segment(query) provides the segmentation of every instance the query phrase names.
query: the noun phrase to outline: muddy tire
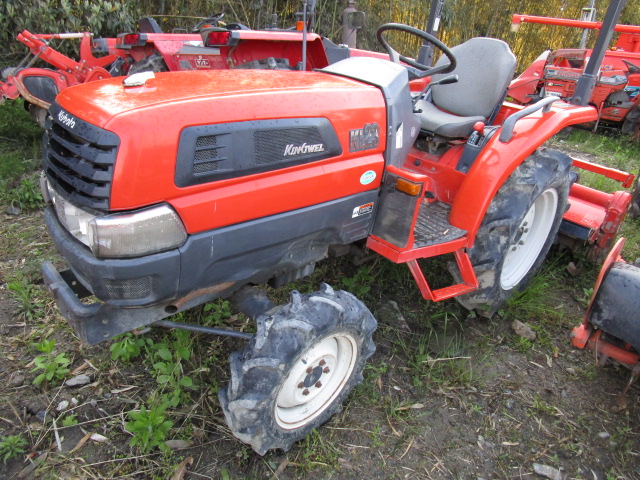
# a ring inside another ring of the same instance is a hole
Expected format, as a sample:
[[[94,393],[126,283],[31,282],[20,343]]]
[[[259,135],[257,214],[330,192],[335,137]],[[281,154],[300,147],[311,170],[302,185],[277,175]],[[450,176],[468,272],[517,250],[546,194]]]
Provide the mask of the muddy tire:
[[[366,361],[376,350],[371,337],[377,322],[364,304],[348,292],[336,291],[324,283],[320,291],[305,295],[292,291],[290,302],[271,315],[263,315],[257,321],[257,333],[243,351],[233,352],[230,356],[231,379],[227,387],[219,391],[219,398],[228,425],[234,435],[261,455],[272,449],[288,450],[294,442],[306,436],[341,408],[342,402],[352,388],[363,380],[362,371]]]
[[[541,149],[535,152],[517,168],[497,192],[489,207],[477,234],[474,245],[468,252],[479,282],[479,289],[472,293],[455,298],[466,308],[478,311],[481,315],[490,317],[516,292],[522,289],[530,280],[543,262],[551,246],[555,242],[563,215],[566,210],[570,183],[571,158],[560,152]]]
[[[155,53],[141,60],[134,63],[130,68],[127,75],[132,75],[136,73],[151,71],[152,72],[164,72],[169,71],[168,67],[162,55]]]

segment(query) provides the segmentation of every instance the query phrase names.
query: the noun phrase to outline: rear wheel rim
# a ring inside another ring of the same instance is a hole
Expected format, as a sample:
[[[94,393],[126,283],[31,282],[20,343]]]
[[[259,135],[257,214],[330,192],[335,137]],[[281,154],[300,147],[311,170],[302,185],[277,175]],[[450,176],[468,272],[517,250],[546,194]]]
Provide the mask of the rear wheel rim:
[[[302,427],[310,423],[333,404],[340,394],[344,390],[355,367],[358,354],[358,348],[354,337],[346,333],[332,335],[323,339],[307,351],[297,361],[287,376],[277,396],[275,406],[275,420],[282,429],[291,430]]]
[[[509,290],[517,286],[530,270],[534,264],[545,244],[553,225],[558,205],[558,194],[555,188],[549,188],[539,195],[529,209],[518,228],[515,238],[509,246],[504,261],[500,277],[500,282],[502,289]]]

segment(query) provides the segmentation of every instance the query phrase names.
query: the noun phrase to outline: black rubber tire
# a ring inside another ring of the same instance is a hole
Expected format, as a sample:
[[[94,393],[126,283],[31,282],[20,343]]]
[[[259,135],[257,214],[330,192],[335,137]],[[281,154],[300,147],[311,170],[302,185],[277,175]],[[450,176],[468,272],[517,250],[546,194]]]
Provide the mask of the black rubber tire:
[[[640,141],[640,105],[637,105],[631,109],[627,115],[623,123],[621,128],[621,132],[626,135],[630,135],[633,141]]]
[[[154,53],[148,57],[136,62],[132,65],[127,73],[128,75],[132,75],[136,73],[151,71],[154,72],[164,72],[169,71],[168,67],[162,55],[158,53]]]
[[[561,152],[545,149],[539,149],[522,163],[512,174],[499,189],[491,203],[476,236],[475,242],[469,253],[479,284],[479,290],[455,298],[467,309],[476,311],[482,316],[491,317],[512,295],[525,287],[543,262],[552,245],[556,241],[563,214],[567,209],[570,184],[570,173],[571,159]],[[532,206],[541,195],[549,189],[554,189],[557,194],[557,206],[548,235],[537,256],[526,273],[514,286],[507,289],[503,288],[501,280],[506,256],[521,234],[522,222]]]
[[[303,438],[341,409],[343,401],[353,387],[363,381],[362,371],[367,359],[376,351],[371,337],[378,323],[365,305],[349,292],[335,291],[324,283],[319,291],[305,295],[292,291],[290,302],[271,315],[258,318],[256,335],[242,351],[233,352],[230,356],[231,383],[219,391],[219,399],[229,428],[238,439],[250,445],[260,456],[272,449],[288,450],[295,441]],[[351,354],[348,368],[338,361],[333,373],[320,366],[332,364],[332,359],[327,356],[318,361],[318,351],[335,341],[334,336],[349,345],[342,350]],[[282,396],[295,402],[304,395],[304,400],[290,410],[277,403]],[[296,416],[297,408],[306,408],[311,412],[302,411],[301,421],[289,424],[283,424]],[[304,385],[299,375],[301,371],[305,374]],[[319,399],[320,405],[314,405],[314,399]],[[329,389],[320,391],[324,385]]]

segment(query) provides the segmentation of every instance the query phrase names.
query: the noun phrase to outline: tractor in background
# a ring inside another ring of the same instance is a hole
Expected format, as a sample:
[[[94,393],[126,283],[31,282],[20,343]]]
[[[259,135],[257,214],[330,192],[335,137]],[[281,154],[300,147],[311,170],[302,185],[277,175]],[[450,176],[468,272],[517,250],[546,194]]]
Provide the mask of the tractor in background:
[[[594,130],[599,126],[614,126],[621,129],[622,133],[631,135],[634,140],[640,140],[640,26],[624,25],[620,24],[615,26],[614,30],[619,33],[615,46],[606,51],[600,68],[596,75],[596,84],[589,98],[589,104],[594,106],[598,111],[598,119],[586,125]],[[508,96],[522,104],[531,104],[544,97],[553,96],[567,100],[574,96],[578,79],[585,69],[588,60],[594,52],[590,49],[580,48],[565,48],[545,52],[534,61],[524,72],[510,84]],[[512,25],[516,31],[521,23],[528,23],[563,26],[587,29],[600,29],[603,24],[596,22],[515,14],[512,18]]]

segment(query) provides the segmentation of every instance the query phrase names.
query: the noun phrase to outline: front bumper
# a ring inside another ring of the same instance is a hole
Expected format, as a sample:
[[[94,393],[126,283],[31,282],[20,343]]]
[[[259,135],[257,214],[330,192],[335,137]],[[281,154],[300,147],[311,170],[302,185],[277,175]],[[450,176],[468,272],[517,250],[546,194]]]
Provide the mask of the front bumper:
[[[170,315],[165,309],[165,304],[151,306],[143,308],[131,309],[121,308],[99,302],[88,304],[83,303],[79,300],[89,293],[77,280],[71,271],[59,273],[51,262],[45,262],[42,266],[44,281],[55,300],[61,313],[69,322],[80,339],[85,343],[91,345],[129,331],[155,322]]]

